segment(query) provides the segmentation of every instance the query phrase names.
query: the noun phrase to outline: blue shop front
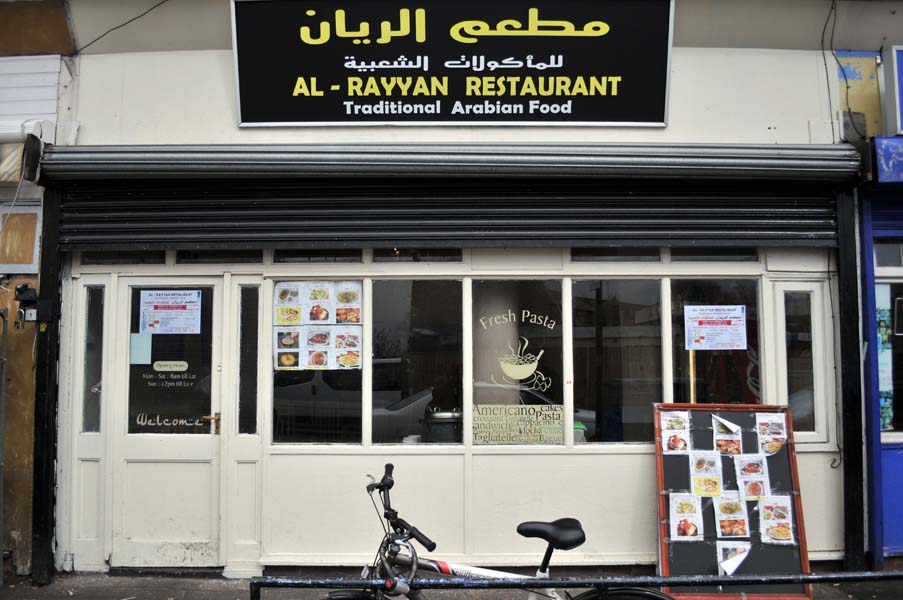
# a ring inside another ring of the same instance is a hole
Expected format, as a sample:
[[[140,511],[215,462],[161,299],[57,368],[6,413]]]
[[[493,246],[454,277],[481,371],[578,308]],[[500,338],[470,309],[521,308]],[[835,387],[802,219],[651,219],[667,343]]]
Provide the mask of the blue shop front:
[[[903,136],[893,137],[877,137],[872,141],[873,179],[860,188],[863,295],[863,326],[865,367],[867,443],[869,494],[869,544],[874,562],[879,565],[884,557],[903,556],[903,504],[899,500],[899,490],[903,489]]]

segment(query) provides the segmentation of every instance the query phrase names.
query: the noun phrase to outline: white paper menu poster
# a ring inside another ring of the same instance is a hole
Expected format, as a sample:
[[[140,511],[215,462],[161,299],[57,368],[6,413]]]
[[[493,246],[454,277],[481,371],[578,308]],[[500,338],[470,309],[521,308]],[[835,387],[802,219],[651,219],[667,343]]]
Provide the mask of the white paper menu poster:
[[[661,414],[661,422],[660,427],[662,439],[662,448],[664,454],[688,454],[691,449],[690,424],[689,411],[663,411]]]
[[[770,495],[770,482],[766,457],[764,454],[743,454],[734,456],[734,460],[738,489],[744,500],[749,501],[759,500]]]
[[[139,334],[173,334],[177,335],[192,334],[199,334],[201,330],[201,290],[179,290],[171,289],[169,290],[141,290],[140,298]]]
[[[277,283],[274,292],[274,367],[278,370],[300,370],[304,369],[323,370],[361,369],[362,326],[361,322],[362,306],[362,281],[295,281]]]
[[[759,501],[760,517],[760,531],[762,542],[768,544],[795,545],[793,529],[792,506],[792,498],[788,496],[770,496]]]
[[[742,305],[708,305],[698,306],[684,305],[685,333],[685,350],[747,350],[746,323],[746,307]]]
[[[669,517],[670,527],[671,541],[702,541],[704,537],[704,529],[700,498],[691,494],[683,493],[670,493],[670,513]]]
[[[739,493],[735,491],[723,491],[721,496],[714,499],[714,504],[718,538],[749,538],[750,534],[746,502],[742,500]]]
[[[714,415],[712,415],[713,445],[720,453],[727,454],[736,455],[741,453],[742,447],[741,427],[732,422]]]
[[[691,451],[690,457],[691,488],[694,495],[701,497],[716,497],[722,494],[722,471],[721,454],[716,451]]]
[[[760,450],[767,455],[778,453],[787,441],[786,421],[784,413],[756,413],[756,429]]]

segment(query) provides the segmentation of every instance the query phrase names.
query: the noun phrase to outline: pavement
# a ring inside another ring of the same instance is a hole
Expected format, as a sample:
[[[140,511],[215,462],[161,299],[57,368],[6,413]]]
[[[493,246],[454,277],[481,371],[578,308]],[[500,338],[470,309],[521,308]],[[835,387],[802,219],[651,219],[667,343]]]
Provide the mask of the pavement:
[[[248,580],[225,579],[218,576],[177,575],[169,574],[57,574],[50,585],[37,587],[26,578],[7,578],[0,593],[0,599],[39,600],[71,600],[80,598],[94,600],[247,600],[249,596]],[[813,586],[814,600],[903,600],[903,581],[888,582],[823,584]],[[454,590],[430,591],[430,597],[440,600],[505,600],[526,597],[523,592],[504,590],[482,590],[474,591]],[[262,600],[321,600],[325,595],[323,590],[284,590],[271,589],[262,591]],[[358,576],[359,572],[317,572],[294,573],[306,577]],[[598,575],[598,569],[591,573],[586,570],[559,569],[554,574],[562,576],[587,576]],[[607,570],[603,575],[651,575],[652,571],[641,567],[615,573]],[[281,575],[290,573],[268,571],[267,575]]]

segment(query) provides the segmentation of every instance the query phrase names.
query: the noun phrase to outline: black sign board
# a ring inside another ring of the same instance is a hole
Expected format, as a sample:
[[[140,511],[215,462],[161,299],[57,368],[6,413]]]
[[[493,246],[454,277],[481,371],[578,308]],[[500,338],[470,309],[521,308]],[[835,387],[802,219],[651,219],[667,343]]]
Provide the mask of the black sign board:
[[[665,125],[673,10],[673,0],[495,0],[491,2],[472,0],[403,2],[388,0],[233,0],[233,31],[241,126],[401,124],[420,125]]]
[[[656,447],[660,521],[659,540],[659,568],[662,575],[733,575],[740,576],[808,573],[809,569],[790,414],[786,407],[754,405],[694,404],[656,404],[655,409]],[[797,584],[760,585],[673,587],[666,591],[678,599],[724,598],[802,600],[811,597],[810,586]]]

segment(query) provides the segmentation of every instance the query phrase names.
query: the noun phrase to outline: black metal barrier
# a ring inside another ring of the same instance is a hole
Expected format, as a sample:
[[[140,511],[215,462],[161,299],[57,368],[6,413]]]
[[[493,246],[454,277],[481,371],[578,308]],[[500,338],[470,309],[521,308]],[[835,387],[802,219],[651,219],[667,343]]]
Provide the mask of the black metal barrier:
[[[711,585],[736,585],[803,584],[874,581],[903,580],[903,571],[881,571],[877,572],[836,572],[805,574],[786,574],[743,576],[677,576],[597,577],[583,577],[539,579],[531,577],[489,579],[457,577],[415,578],[410,583],[411,589],[509,589],[540,588],[605,589],[615,587],[641,587],[650,588]],[[311,588],[334,589],[371,589],[384,588],[386,582],[382,579],[360,578],[307,578],[285,577],[255,577],[250,580],[250,600],[260,600],[262,588],[282,588],[305,589]]]

